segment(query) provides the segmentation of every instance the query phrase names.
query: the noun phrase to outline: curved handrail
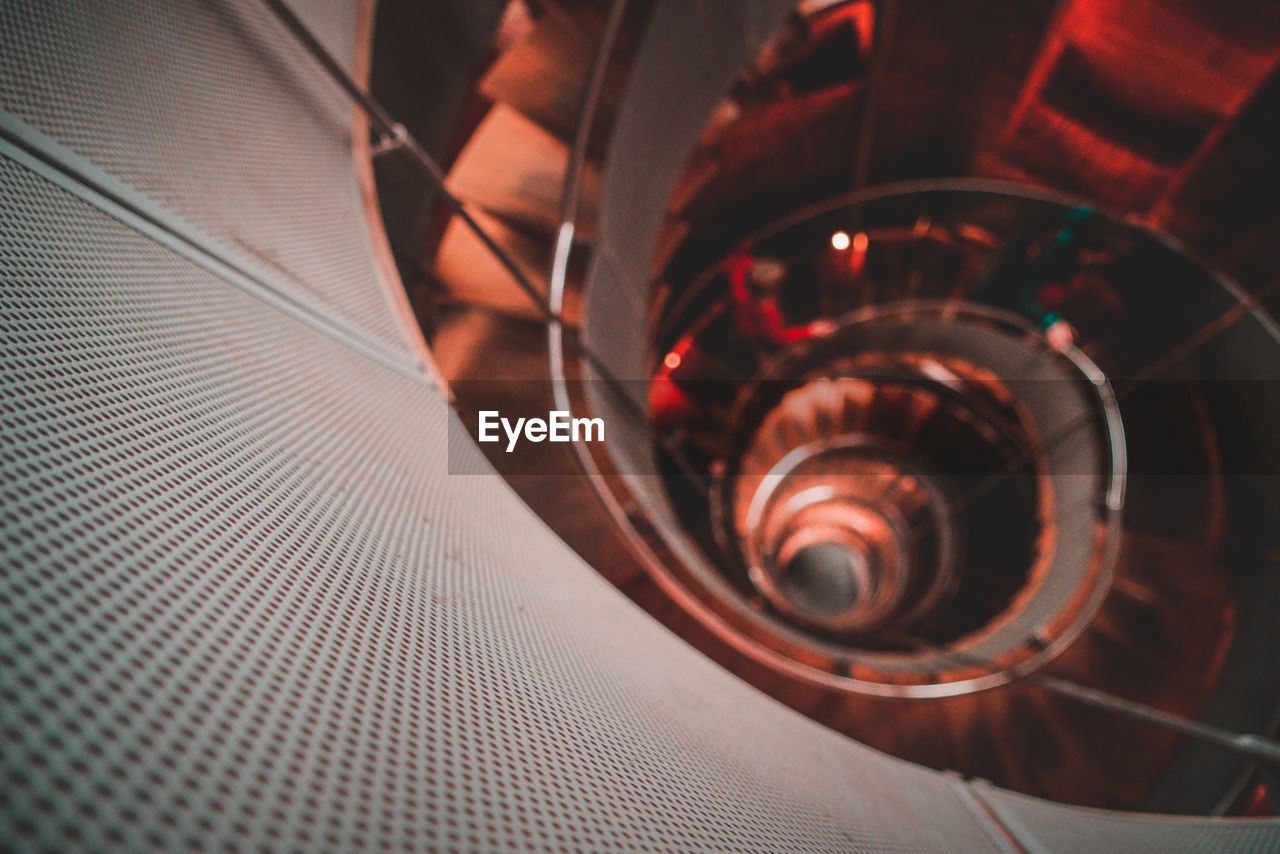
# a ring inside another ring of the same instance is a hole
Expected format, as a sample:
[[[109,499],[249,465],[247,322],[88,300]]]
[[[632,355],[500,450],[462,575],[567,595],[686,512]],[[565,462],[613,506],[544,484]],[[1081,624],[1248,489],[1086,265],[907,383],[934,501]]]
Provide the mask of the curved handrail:
[[[548,302],[550,316],[547,322],[549,355],[554,400],[558,409],[571,410],[567,386],[564,381],[564,337],[563,310],[569,263],[576,236],[577,217],[580,205],[582,178],[585,171],[590,142],[605,81],[628,4],[627,0],[613,0],[585,84],[576,131],[567,166],[562,188],[560,213],[549,280]]]

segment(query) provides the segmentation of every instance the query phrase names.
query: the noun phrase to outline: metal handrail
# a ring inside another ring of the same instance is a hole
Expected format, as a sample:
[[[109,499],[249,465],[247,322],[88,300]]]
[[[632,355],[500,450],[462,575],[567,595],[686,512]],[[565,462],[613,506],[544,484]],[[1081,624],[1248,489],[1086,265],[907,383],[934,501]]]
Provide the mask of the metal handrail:
[[[548,322],[548,349],[555,405],[560,409],[572,410],[564,375],[564,334],[563,311],[569,264],[576,237],[577,218],[581,201],[582,179],[586,169],[589,148],[605,80],[628,4],[626,0],[613,0],[595,52],[583,93],[574,140],[570,153],[561,194],[560,219],[556,234],[549,280],[548,303],[552,314]],[[575,450],[579,449],[579,443],[574,443]]]

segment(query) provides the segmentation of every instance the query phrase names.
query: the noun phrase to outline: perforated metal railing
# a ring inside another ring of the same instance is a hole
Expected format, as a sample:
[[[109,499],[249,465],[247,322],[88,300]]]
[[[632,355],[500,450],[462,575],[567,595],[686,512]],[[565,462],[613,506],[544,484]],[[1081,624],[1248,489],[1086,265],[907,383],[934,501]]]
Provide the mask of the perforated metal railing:
[[[758,695],[671,637],[573,557],[496,477],[449,476],[443,456],[449,407],[414,358],[374,278],[349,152],[350,112],[293,37],[256,2],[49,4],[18,0],[0,6],[0,302],[3,306],[0,477],[4,524],[0,568],[0,836],[12,850],[603,850],[980,851],[1079,847],[1063,828],[1093,831],[1087,850],[1121,844],[1169,851],[1275,842],[1276,823],[1132,821],[983,793],[1019,836],[1014,845],[963,783],[886,758],[835,735]],[[352,3],[308,3],[302,18],[339,57],[352,38]],[[459,467],[489,472],[478,453]]]

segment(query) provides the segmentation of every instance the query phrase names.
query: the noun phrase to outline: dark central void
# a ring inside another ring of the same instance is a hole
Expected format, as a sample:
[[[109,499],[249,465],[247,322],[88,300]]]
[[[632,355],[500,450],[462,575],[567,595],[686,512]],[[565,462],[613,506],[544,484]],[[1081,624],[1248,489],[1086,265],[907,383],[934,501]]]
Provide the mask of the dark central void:
[[[873,571],[866,553],[851,551],[847,545],[833,542],[820,542],[800,548],[787,562],[784,568],[782,584],[784,594],[800,608],[821,615],[829,615],[846,611],[858,601],[863,592],[868,574]]]

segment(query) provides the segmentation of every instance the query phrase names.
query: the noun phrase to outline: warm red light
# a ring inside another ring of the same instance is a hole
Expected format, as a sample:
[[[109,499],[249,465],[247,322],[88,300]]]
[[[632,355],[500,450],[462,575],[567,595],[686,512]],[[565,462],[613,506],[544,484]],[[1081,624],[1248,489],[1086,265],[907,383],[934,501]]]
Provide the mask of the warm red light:
[[[666,354],[663,361],[665,366],[670,370],[673,370],[679,367],[682,362],[681,356],[677,353],[673,351]]]

